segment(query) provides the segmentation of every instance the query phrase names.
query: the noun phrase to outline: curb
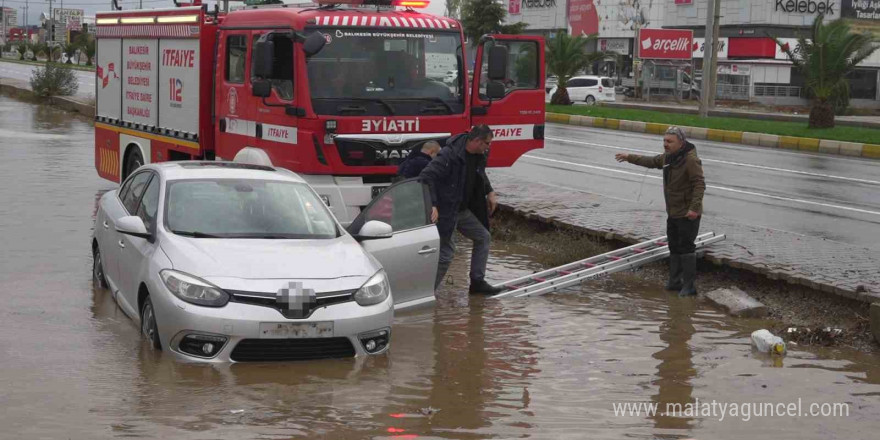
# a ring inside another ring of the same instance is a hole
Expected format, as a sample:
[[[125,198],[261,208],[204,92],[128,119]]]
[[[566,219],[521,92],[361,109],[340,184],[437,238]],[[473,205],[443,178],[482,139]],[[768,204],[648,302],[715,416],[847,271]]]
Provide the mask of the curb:
[[[735,143],[753,146],[829,154],[852,157],[859,157],[873,159],[880,159],[880,145],[811,138],[805,138],[757,133],[704,128],[700,127],[678,126],[683,129],[689,138],[722,142]],[[663,134],[670,125],[668,124],[644,122],[547,112],[545,118],[547,122],[635,132],[640,133]]]
[[[81,114],[90,118],[93,118],[95,114],[95,106],[90,104],[81,102],[69,97],[54,97],[42,98],[37,96],[27,87],[20,81],[0,78],[0,91],[14,97],[21,97],[29,99],[44,99],[50,104],[64,110]]]

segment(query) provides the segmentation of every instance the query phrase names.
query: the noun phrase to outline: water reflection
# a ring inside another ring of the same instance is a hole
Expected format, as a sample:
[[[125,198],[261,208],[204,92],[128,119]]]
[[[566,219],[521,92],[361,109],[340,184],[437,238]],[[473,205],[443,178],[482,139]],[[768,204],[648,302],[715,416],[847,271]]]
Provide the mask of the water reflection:
[[[657,377],[653,383],[657,388],[657,393],[651,396],[651,402],[658,405],[658,413],[653,417],[655,429],[690,429],[693,425],[694,419],[685,415],[691,414],[682,411],[694,403],[692,380],[696,374],[692,358],[693,354],[690,347],[690,340],[696,331],[692,318],[696,308],[696,298],[679,298],[671,294],[668,301],[667,318],[660,326],[659,337],[667,346],[651,356],[661,361],[657,368]],[[678,414],[667,413],[667,409],[674,409]]]

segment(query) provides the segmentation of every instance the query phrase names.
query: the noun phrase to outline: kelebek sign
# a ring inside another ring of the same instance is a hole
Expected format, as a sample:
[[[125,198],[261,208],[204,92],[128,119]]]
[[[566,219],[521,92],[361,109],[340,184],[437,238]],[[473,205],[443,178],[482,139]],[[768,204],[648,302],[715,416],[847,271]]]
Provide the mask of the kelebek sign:
[[[692,45],[693,39],[691,30],[649,29],[640,29],[639,32],[637,48],[639,58],[646,59],[691,59],[693,51]]]

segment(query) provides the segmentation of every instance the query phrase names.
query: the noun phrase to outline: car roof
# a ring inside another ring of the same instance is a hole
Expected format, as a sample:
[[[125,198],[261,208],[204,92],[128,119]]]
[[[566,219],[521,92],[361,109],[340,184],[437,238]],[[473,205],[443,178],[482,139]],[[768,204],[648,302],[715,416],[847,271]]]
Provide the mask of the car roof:
[[[224,161],[172,161],[146,165],[144,169],[152,169],[156,171],[167,181],[189,179],[238,179],[286,181],[298,183],[306,183],[303,179],[294,172],[284,169],[258,165]]]
[[[575,76],[570,79],[609,79],[609,77],[604,77],[596,75],[582,75],[578,76]]]

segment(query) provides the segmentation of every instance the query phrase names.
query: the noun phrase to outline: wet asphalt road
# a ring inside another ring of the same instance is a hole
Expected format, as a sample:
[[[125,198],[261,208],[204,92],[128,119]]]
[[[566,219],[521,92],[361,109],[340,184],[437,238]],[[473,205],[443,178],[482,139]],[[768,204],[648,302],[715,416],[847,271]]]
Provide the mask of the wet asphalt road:
[[[435,306],[396,315],[390,353],[376,357],[294,363],[205,365],[180,363],[144,344],[136,325],[117,307],[108,291],[92,286],[90,243],[97,199],[115,185],[96,176],[91,121],[48,107],[19,102],[0,95],[0,386],[0,439],[80,439],[127,438],[210,439],[366,438],[483,439],[493,438],[600,439],[868,439],[880,416],[880,356],[846,349],[790,347],[787,358],[772,358],[750,351],[748,333],[773,323],[732,319],[703,303],[668,295],[661,287],[630,272],[591,282],[559,294],[520,300],[499,301],[467,295],[468,246],[463,242],[450,270],[453,282],[442,286]],[[725,413],[667,413],[664,405],[714,402],[742,405],[764,402],[779,405],[843,404],[847,412],[825,417],[806,414],[775,417]],[[531,250],[513,243],[495,242],[487,269],[492,281],[514,278],[541,268]],[[614,404],[661,404],[659,414],[614,413]]]
[[[824,238],[880,250],[880,161],[787,151],[700,140],[694,140],[695,145],[702,160],[707,187],[704,203],[705,215],[729,218],[747,224]],[[665,209],[662,191],[662,174],[660,170],[650,170],[627,163],[617,163],[613,157],[617,153],[655,155],[663,152],[661,136],[554,124],[548,124],[544,149],[530,152],[509,169],[493,170],[533,181],[650,205],[659,210]]]

